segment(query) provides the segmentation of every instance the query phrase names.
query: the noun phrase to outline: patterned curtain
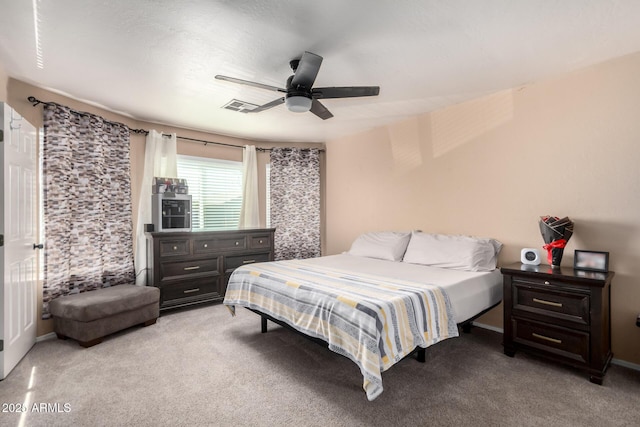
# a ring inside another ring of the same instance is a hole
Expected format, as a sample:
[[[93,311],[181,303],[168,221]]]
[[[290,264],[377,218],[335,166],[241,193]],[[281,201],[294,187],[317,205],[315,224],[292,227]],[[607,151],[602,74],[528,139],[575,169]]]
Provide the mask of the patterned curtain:
[[[76,112],[65,107],[49,103],[44,109],[44,134],[43,157],[45,250],[44,255],[43,318],[50,318],[48,302],[60,296],[122,284],[129,284],[134,282],[129,137],[129,129],[121,124],[109,122],[98,116]]]
[[[270,155],[271,169],[270,173],[271,223],[275,229],[274,256],[275,260],[311,258],[320,256],[320,171],[319,150],[315,149],[283,148],[273,148]]]

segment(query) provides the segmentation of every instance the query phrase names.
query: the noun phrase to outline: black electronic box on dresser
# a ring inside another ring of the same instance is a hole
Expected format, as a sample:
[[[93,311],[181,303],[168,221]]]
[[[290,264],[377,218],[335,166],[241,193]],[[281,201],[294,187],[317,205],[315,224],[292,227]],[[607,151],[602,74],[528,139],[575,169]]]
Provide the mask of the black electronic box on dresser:
[[[613,355],[611,350],[610,292],[614,271],[604,272],[583,271],[565,267],[555,268],[544,265],[525,265],[518,263],[500,268],[504,279],[504,353],[509,356],[514,356],[519,349],[586,370],[589,374],[591,382],[601,384]]]
[[[274,251],[274,228],[268,229],[252,229],[221,231],[159,232],[147,232],[147,285],[161,288],[160,305],[161,310],[208,302],[223,301],[229,277],[237,267],[251,263],[273,261]]]

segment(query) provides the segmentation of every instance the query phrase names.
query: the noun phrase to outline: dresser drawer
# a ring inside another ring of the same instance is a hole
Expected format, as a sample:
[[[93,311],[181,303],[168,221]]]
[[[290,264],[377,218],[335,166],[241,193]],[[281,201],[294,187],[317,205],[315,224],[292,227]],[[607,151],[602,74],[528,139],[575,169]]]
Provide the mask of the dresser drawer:
[[[166,284],[161,287],[161,291],[163,302],[163,304],[169,304],[179,302],[175,300],[196,299],[200,299],[207,295],[212,298],[220,296],[221,297],[219,290],[219,281],[217,277],[210,277],[212,278],[201,279],[193,281],[183,282],[179,282],[172,284]]]
[[[270,253],[262,253],[258,254],[243,255],[233,256],[229,256],[225,257],[225,274],[230,274],[234,270],[242,265],[246,265],[258,262],[266,262],[270,261]]]
[[[562,320],[582,325],[589,325],[590,321],[590,297],[588,293],[583,293],[572,291],[568,291],[558,286],[548,286],[544,287],[538,286],[522,281],[513,281],[513,309],[515,313],[519,311],[529,313],[532,315],[539,315]]]
[[[179,256],[186,255],[190,254],[190,250],[189,239],[181,239],[177,240],[164,240],[160,241],[159,245],[160,257],[175,256]]]
[[[511,318],[514,338],[513,341],[542,351],[584,363],[588,363],[590,355],[589,352],[590,337],[589,333],[521,319],[517,318]]]
[[[267,249],[271,248],[271,239],[269,235],[253,235],[249,237],[249,245],[251,249]]]
[[[214,252],[233,250],[242,250],[247,249],[247,240],[246,236],[238,236],[234,237],[223,237],[196,239],[194,241],[194,254],[204,254]]]
[[[219,268],[219,257],[210,258],[193,260],[169,262],[162,262],[160,265],[160,276],[161,282],[178,278],[183,278],[191,276],[195,277],[207,275],[208,276],[213,276],[220,275]]]
[[[216,239],[194,239],[193,244],[193,248],[194,254],[205,254],[217,251],[220,251],[216,244]]]

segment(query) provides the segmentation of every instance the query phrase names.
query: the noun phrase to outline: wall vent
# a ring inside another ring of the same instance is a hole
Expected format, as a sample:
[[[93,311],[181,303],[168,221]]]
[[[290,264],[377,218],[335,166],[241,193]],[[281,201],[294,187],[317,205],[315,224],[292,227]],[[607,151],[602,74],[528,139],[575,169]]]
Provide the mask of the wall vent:
[[[258,105],[235,99],[233,99],[226,104],[222,108],[234,111],[241,112],[247,112],[252,110],[258,107]]]

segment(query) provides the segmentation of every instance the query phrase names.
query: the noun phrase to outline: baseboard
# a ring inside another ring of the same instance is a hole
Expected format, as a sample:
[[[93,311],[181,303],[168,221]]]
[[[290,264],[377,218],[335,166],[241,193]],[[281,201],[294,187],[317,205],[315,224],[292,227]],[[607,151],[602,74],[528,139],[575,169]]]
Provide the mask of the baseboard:
[[[39,342],[44,341],[50,339],[56,338],[57,336],[54,331],[49,333],[41,336],[36,337],[36,342]]]
[[[619,359],[613,358],[611,362],[613,364],[631,369],[636,371],[640,371],[640,366],[639,364],[635,364],[630,362]]]
[[[640,371],[640,365],[619,359],[613,358],[611,362],[613,364],[631,369],[636,371]],[[499,333],[504,333],[503,327],[501,328],[476,322],[472,322],[473,326],[474,326],[489,330]]]
[[[472,324],[474,326],[493,331],[499,333],[504,333],[504,332],[503,328],[501,328],[494,326],[489,325],[473,321]]]

